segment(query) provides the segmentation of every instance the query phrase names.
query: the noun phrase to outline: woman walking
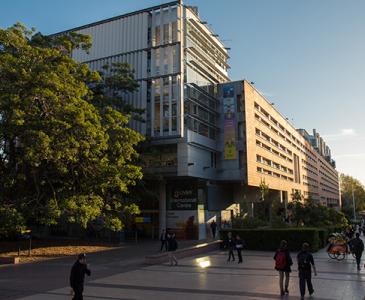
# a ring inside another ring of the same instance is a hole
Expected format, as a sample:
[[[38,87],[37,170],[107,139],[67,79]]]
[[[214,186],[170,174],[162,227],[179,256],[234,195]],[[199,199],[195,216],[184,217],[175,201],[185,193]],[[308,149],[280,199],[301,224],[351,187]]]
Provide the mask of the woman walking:
[[[279,273],[279,281],[280,293],[282,296],[289,293],[288,286],[289,288],[289,279],[291,270],[291,266],[293,263],[289,250],[287,248],[287,241],[283,240],[282,240],[279,247],[274,256],[275,264],[275,268]],[[285,278],[285,286],[284,283],[284,276]]]

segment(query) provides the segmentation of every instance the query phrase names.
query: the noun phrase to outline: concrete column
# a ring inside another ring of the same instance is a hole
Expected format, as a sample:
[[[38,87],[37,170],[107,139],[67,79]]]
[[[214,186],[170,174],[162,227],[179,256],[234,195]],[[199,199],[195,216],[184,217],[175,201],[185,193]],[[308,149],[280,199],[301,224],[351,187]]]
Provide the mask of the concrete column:
[[[159,185],[159,235],[161,234],[162,230],[162,229],[166,229],[166,183],[165,181],[161,181]]]
[[[287,192],[285,191],[280,191],[280,199],[281,203],[285,204],[284,205],[285,217],[286,219],[288,215],[287,210],[287,203],[288,205],[287,196]]]

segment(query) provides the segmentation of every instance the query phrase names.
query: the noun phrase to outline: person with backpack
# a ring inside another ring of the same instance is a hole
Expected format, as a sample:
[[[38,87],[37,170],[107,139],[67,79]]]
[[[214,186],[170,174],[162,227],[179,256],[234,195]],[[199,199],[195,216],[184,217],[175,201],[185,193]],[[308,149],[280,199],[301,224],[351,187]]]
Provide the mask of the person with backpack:
[[[279,273],[279,282],[280,292],[281,296],[282,296],[289,293],[288,286],[289,288],[289,281],[291,269],[291,266],[293,263],[289,250],[287,248],[287,241],[283,240],[282,240],[279,247],[274,256],[275,264],[275,268]],[[285,287],[284,284],[284,276],[285,278]]]
[[[357,270],[360,270],[361,257],[364,250],[364,244],[360,237],[360,233],[358,231],[356,234],[356,237],[349,242],[351,250],[355,255],[357,266]]]
[[[235,247],[237,251],[238,260],[238,264],[242,263],[242,251],[245,245],[245,244],[244,240],[241,239],[239,235],[236,235]]]
[[[173,234],[169,234],[167,238],[168,248],[168,253],[170,265],[171,266],[172,266],[175,264],[176,267],[178,264],[178,262],[176,257],[173,253],[177,250],[178,246],[176,239],[175,233],[171,233]]]
[[[229,254],[228,253],[228,258],[227,262],[231,262],[230,261],[232,257],[232,261],[235,261],[234,251],[235,247],[235,242],[232,236],[232,233],[230,232],[229,231],[226,239],[225,242],[225,247],[228,248]]]
[[[314,260],[312,255],[309,251],[309,244],[307,243],[303,243],[302,248],[302,250],[298,253],[297,258],[298,265],[299,279],[299,284],[300,288],[301,298],[303,300],[305,295],[305,288],[306,284],[307,284],[309,295],[313,295],[314,291],[311,279],[312,268],[313,266],[314,275],[317,276],[316,268],[315,267]]]

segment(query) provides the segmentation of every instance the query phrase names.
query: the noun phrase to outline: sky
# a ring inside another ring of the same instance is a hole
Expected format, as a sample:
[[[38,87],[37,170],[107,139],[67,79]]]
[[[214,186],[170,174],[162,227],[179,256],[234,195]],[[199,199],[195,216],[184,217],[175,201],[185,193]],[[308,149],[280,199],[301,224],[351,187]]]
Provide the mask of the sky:
[[[287,117],[296,128],[304,128],[310,132],[314,127],[322,135],[331,149],[339,171],[357,178],[365,185],[365,98],[363,90],[365,86],[365,0],[308,0],[304,1],[282,0],[184,0],[185,5],[198,5],[200,15],[219,36],[230,50],[230,77],[234,80],[246,79],[255,82],[255,87]],[[0,28],[6,28],[19,21],[46,34],[54,33],[96,21],[167,2],[162,0],[0,0]]]

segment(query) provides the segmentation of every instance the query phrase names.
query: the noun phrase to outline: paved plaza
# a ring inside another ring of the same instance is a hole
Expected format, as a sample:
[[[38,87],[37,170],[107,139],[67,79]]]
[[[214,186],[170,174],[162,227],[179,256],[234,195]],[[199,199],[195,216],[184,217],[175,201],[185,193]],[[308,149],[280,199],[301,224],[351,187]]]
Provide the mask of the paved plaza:
[[[216,251],[197,257],[182,259],[177,267],[171,267],[167,264],[150,266],[142,265],[139,261],[131,262],[125,261],[119,264],[115,262],[109,263],[105,261],[91,268],[94,275],[86,281],[84,299],[116,300],[149,299],[195,299],[200,300],[207,299],[211,300],[232,299],[282,299],[278,295],[278,273],[273,269],[274,263],[271,252],[244,251],[244,264],[239,265],[235,262],[226,263],[226,252]],[[329,259],[326,253],[322,250],[314,255],[319,275],[313,279],[315,294],[309,299],[326,300],[342,299],[347,300],[363,300],[365,293],[365,270],[357,272],[354,259],[350,256],[344,261],[337,261]],[[69,287],[63,287],[20,298],[24,300],[54,300],[71,299]],[[282,298],[284,299],[300,299],[297,272],[294,264],[290,285],[290,295]],[[99,277],[102,273],[111,275]]]

